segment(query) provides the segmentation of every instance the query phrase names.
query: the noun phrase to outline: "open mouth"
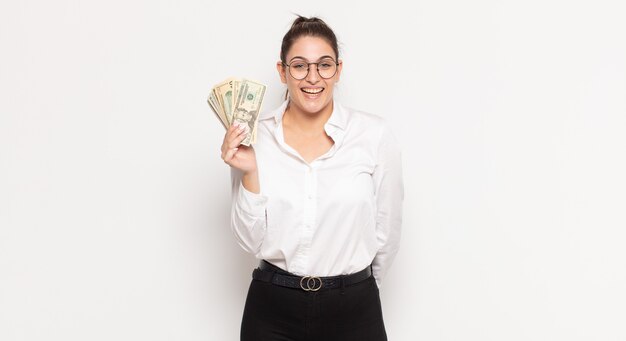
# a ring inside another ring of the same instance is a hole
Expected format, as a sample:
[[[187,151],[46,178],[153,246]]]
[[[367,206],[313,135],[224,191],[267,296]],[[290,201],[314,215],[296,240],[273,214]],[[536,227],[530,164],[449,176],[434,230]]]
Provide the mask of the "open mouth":
[[[321,93],[324,89],[325,88],[301,88],[301,91],[305,92],[305,93],[314,95],[317,94]]]

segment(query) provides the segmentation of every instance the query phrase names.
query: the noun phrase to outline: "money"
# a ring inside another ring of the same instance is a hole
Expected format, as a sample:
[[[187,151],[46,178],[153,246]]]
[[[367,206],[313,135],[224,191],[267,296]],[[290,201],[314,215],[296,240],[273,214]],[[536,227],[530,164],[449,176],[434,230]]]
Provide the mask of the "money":
[[[214,93],[212,91],[209,95],[207,100],[210,106],[213,111],[217,116],[220,121],[224,126],[227,130],[228,126],[228,121],[225,115],[221,110],[221,107]]]
[[[237,78],[229,78],[213,87],[207,99],[208,104],[224,126],[226,128],[233,124],[244,125],[248,127],[246,135],[241,144],[247,146],[256,143],[257,127],[258,117],[261,109],[266,87],[265,85],[252,80]]]
[[[256,127],[266,87],[267,86],[248,80],[244,80],[242,83],[237,95],[237,98],[234,104],[232,114],[232,123],[234,122],[248,125],[248,134],[241,144],[248,146],[252,143],[255,136]]]
[[[232,123],[232,109],[234,101],[233,95],[234,89],[233,80],[234,79],[230,78],[221,83],[214,87],[214,91],[219,102],[225,114],[228,121]]]

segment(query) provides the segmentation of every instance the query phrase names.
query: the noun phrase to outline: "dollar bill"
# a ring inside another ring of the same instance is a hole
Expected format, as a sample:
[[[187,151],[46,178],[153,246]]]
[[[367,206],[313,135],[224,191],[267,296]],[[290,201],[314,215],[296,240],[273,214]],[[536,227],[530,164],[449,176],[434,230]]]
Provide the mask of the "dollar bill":
[[[221,110],[221,108],[213,91],[211,91],[207,99],[207,102],[222,124],[226,129],[228,128],[229,124],[224,113]]]
[[[247,146],[256,141],[256,127],[266,88],[265,85],[249,80],[245,79],[242,81],[235,100],[233,107],[231,124],[244,124],[248,126],[246,137],[244,139],[240,144]]]
[[[225,115],[229,124],[232,124],[232,116],[234,100],[234,78],[229,78],[214,88],[218,99],[223,109]]]

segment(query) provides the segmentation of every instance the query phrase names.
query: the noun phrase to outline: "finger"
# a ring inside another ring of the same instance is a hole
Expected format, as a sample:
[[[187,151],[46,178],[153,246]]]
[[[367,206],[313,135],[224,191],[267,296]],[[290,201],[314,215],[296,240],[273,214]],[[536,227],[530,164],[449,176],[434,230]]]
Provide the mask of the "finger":
[[[230,129],[231,131],[235,131],[243,129],[244,126],[246,126],[246,124],[242,122],[241,122],[236,121],[231,124]]]
[[[236,135],[236,133],[239,129],[241,125],[239,122],[233,122],[233,124],[231,124],[227,130],[225,135],[224,138],[224,142],[231,136],[234,134]]]
[[[223,158],[225,163],[230,163],[230,162],[234,157],[238,150],[238,148],[232,148],[227,150]]]
[[[234,126],[232,125],[230,126],[229,126],[225,134],[224,135],[224,143],[227,139],[227,138],[231,133],[234,129]]]
[[[222,152],[221,156],[224,161],[230,160],[231,159],[233,155],[229,155],[232,154],[232,150],[233,151],[237,152],[235,151],[239,148],[238,147],[235,147],[231,148],[224,148],[224,150]]]
[[[235,123],[233,125],[233,129],[228,133],[226,137],[226,141],[229,141],[235,138],[239,135],[246,130],[247,125],[243,124]]]
[[[247,134],[248,133],[242,132],[241,133],[230,141],[229,142],[228,147],[232,149],[233,148],[238,147],[245,138],[246,138]]]
[[[247,136],[249,129],[247,125],[243,125],[234,132],[233,131],[233,135],[229,137],[225,143],[227,149],[228,148],[233,148],[238,146],[243,140]]]
[[[225,152],[229,148],[237,147],[236,145],[232,146],[233,142],[239,135],[248,131],[247,125],[238,122],[234,122],[229,128],[227,132],[224,137],[223,143],[221,147],[222,152]]]

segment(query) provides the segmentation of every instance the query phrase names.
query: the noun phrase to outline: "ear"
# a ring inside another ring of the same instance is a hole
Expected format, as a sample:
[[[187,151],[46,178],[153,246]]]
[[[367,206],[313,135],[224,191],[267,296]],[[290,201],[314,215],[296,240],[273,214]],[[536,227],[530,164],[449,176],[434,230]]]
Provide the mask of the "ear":
[[[276,63],[276,67],[280,77],[283,84],[285,84],[287,83],[286,72],[286,68],[283,64],[281,60]]]
[[[339,82],[343,65],[343,64],[342,60],[338,60],[337,72],[335,78],[336,76],[336,78],[335,82]]]

